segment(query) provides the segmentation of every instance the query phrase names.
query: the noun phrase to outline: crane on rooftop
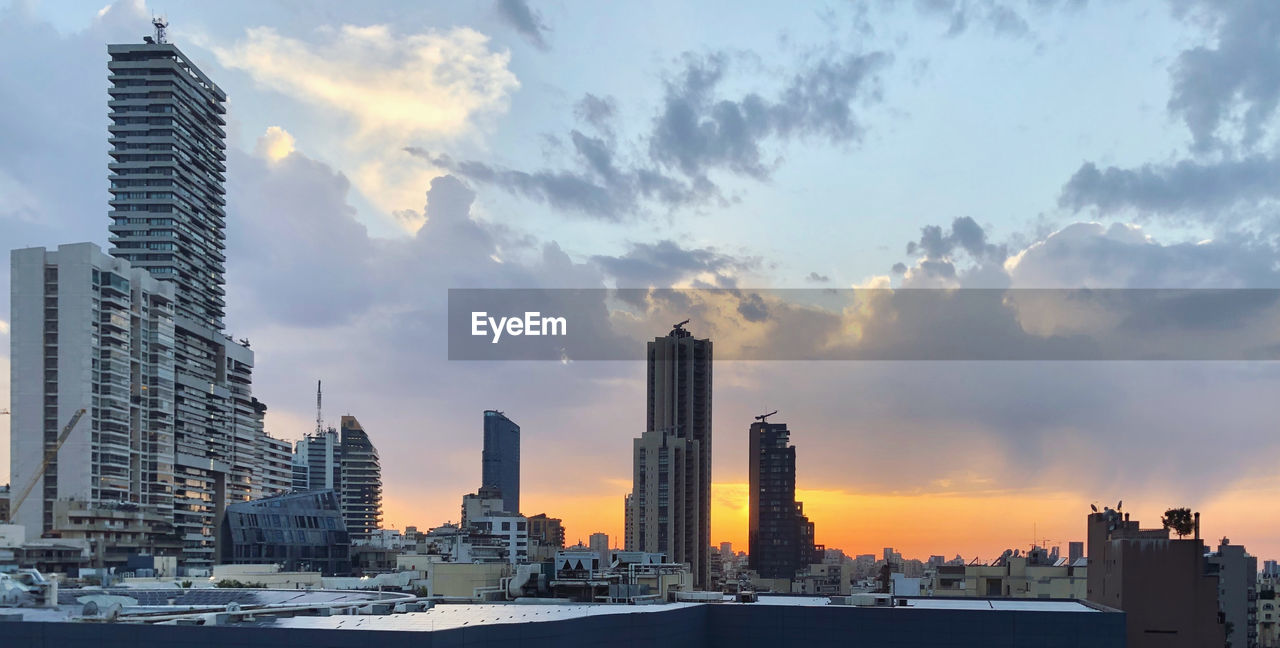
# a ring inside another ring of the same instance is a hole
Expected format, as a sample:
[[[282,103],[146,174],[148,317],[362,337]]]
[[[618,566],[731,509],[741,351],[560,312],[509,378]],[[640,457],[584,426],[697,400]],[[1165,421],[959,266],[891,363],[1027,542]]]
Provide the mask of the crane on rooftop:
[[[755,416],[755,420],[759,421],[762,423],[767,423],[767,418],[774,415],[778,413],[778,409],[768,413]]]

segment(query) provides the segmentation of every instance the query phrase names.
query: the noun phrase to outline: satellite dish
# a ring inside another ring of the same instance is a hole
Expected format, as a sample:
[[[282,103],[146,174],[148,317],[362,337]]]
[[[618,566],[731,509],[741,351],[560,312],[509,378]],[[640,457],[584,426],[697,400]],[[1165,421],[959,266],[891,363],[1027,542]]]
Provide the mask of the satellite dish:
[[[1097,513],[1098,511],[1096,504],[1090,504],[1091,508],[1094,513]]]

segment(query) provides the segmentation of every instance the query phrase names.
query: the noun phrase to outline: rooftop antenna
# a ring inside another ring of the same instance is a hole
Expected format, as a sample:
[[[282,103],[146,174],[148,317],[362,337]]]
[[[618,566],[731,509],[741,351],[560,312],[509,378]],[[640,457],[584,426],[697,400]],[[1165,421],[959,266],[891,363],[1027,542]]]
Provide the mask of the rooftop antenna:
[[[764,414],[755,416],[754,418],[762,423],[767,423],[767,418],[778,413],[778,410],[773,410],[775,411]]]
[[[323,434],[323,424],[321,412],[322,400],[321,382],[319,379],[317,382],[316,409],[316,434],[319,435]]]
[[[167,31],[168,23],[166,17],[162,16],[157,17],[153,17],[152,23],[155,29],[154,39],[157,44],[167,44]]]

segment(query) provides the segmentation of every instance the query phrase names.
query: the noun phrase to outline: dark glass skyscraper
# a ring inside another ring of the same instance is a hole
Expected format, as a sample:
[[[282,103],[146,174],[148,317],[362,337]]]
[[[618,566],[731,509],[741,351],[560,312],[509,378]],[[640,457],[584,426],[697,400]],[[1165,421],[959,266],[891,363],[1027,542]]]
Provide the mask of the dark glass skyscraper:
[[[631,540],[630,550],[666,553],[669,560],[691,565],[695,587],[703,590],[709,581],[712,408],[712,342],[708,339],[696,339],[682,325],[674,326],[668,335],[656,338],[647,344],[647,405],[646,432],[634,442],[633,493],[626,501],[626,537]]]
[[[749,566],[763,578],[794,578],[796,572],[813,559],[813,526],[802,513],[801,505],[795,500],[796,472],[796,448],[789,444],[789,431],[785,423],[769,423],[762,416],[749,429]]]
[[[520,427],[499,411],[487,409],[484,413],[483,447],[482,454],[482,486],[496,488],[501,494],[505,513],[520,514]]]

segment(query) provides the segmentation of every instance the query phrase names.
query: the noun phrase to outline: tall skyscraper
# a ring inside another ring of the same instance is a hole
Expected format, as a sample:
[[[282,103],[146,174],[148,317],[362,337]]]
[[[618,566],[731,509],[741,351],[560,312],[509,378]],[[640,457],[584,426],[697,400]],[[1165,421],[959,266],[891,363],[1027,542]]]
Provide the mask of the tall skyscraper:
[[[626,503],[627,530],[633,544],[627,549],[665,553],[670,561],[689,563],[693,572],[695,587],[704,589],[709,581],[712,407],[712,344],[710,340],[693,338],[681,322],[666,335],[647,343],[647,400],[646,431],[634,441],[633,491]]]
[[[803,514],[801,504],[795,500],[796,472],[796,451],[789,441],[790,433],[785,423],[769,423],[766,416],[759,417],[749,428],[749,567],[765,578],[794,578],[796,572],[813,560],[813,526]]]
[[[520,427],[498,410],[485,410],[484,416],[482,462],[482,486],[498,489],[501,494],[505,513],[520,514]]]
[[[174,380],[173,415],[175,455],[174,517],[184,545],[183,560],[187,566],[211,565],[215,557],[216,528],[226,502],[247,500],[255,493],[252,441],[263,433],[261,411],[251,392],[254,357],[247,340],[236,341],[223,332],[225,239],[225,94],[179,49],[165,40],[165,22],[156,20],[156,33],[140,44],[109,45],[110,117],[111,254],[174,285]]]

